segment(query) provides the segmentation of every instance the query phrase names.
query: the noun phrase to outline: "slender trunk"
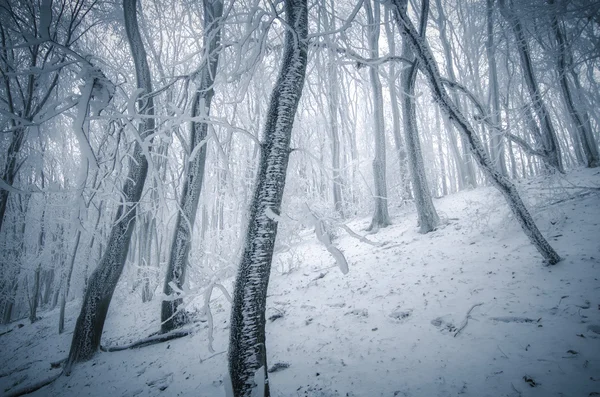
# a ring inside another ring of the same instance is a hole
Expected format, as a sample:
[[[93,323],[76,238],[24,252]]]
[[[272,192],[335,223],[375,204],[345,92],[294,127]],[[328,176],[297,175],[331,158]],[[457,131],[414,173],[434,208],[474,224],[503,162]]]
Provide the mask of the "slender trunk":
[[[436,106],[435,113],[436,123],[436,127],[438,143],[438,155],[440,163],[440,169],[442,189],[442,195],[444,196],[448,195],[448,191],[446,171],[446,167],[444,158],[445,156],[443,152],[443,141],[441,133],[440,117],[439,110]]]
[[[73,364],[91,359],[99,348],[105,320],[113,294],[124,267],[135,222],[138,202],[142,193],[148,169],[148,161],[139,142],[136,140],[133,153],[129,160],[127,178],[122,191],[124,201],[119,207],[115,216],[115,221],[108,239],[105,251],[96,269],[89,278],[80,313],[76,323],[69,355],[65,367],[65,373],[70,374]],[[152,93],[151,75],[139,30],[136,15],[137,0],[123,0],[125,26],[136,70],[137,86],[147,93]],[[153,133],[155,128],[153,99],[150,95],[147,99],[138,101],[139,112],[147,116],[140,124],[140,136],[143,141]]]
[[[494,0],[487,0],[486,15],[487,38],[486,43],[486,52],[489,71],[489,93],[491,100],[491,105],[492,109],[491,116],[493,125],[497,126],[501,126],[501,116],[498,78],[496,60],[493,26],[493,6]],[[495,165],[503,176],[508,176],[507,165],[506,166],[504,143],[501,134],[497,129],[493,128],[490,130],[491,138],[491,145],[490,150],[492,159]]]
[[[486,175],[504,196],[511,210],[527,236],[549,264],[556,264],[561,259],[540,232],[512,182],[497,171],[486,154],[482,144],[474,129],[455,103],[451,99],[442,83],[439,71],[433,55],[425,40],[417,32],[401,5],[402,0],[392,0],[397,24],[404,37],[409,43],[422,64],[421,69],[426,76],[437,103],[446,114],[455,124],[466,140],[473,155]]]
[[[557,64],[562,96],[573,124],[577,132],[577,142],[580,147],[575,146],[576,153],[579,154],[579,148],[581,148],[585,156],[585,163],[587,167],[592,168],[600,165],[600,161],[596,144],[592,134],[586,130],[587,126],[582,115],[577,108],[574,102],[568,78],[567,69],[566,39],[555,12],[551,15],[551,23],[558,47],[558,55]],[[554,4],[554,0],[549,0],[550,4]]]
[[[187,174],[186,174],[180,199],[180,211],[177,216],[169,260],[163,291],[166,296],[174,294],[170,283],[174,283],[180,290],[184,283],[194,224],[203,181],[206,155],[206,139],[208,127],[208,122],[191,122],[191,142],[190,147],[198,151],[190,162]],[[204,0],[204,47],[207,61],[199,72],[199,84],[194,97],[192,109],[192,117],[208,117],[214,92],[213,88],[219,57],[221,19],[223,11],[223,2],[219,0]],[[177,311],[182,299],[163,300],[161,308],[161,333],[169,332],[185,323],[185,315]]]
[[[543,146],[545,154],[544,159],[546,163],[560,172],[564,173],[561,157],[561,152],[556,133],[547,108],[542,98],[534,72],[528,44],[521,24],[519,18],[512,8],[512,4],[506,4],[506,0],[499,0],[499,4],[501,12],[505,18],[510,24],[515,36],[522,70],[533,108],[540,123],[541,129],[541,142]]]
[[[375,190],[373,218],[368,230],[376,231],[391,224],[388,209],[388,205],[386,173],[386,159],[384,117],[384,108],[382,88],[377,64],[369,66],[369,74],[372,88],[374,119],[375,153],[373,161],[374,191]],[[373,8],[370,0],[364,2],[367,15],[370,56],[376,59],[379,55],[380,15],[380,3],[375,0]]]
[[[452,150],[455,156],[459,179],[459,185],[460,189],[467,187],[476,187],[475,173],[471,158],[468,152],[468,144],[462,137],[462,143],[464,154],[460,152],[456,138],[453,133],[452,124],[446,119],[445,123],[450,140]],[[450,46],[450,42],[447,36],[446,25],[447,18],[440,0],[436,0],[436,4],[438,12],[438,18],[437,22],[439,27],[440,39],[444,53],[446,68],[446,72],[450,81],[456,81],[456,78],[453,63],[452,50]],[[453,91],[452,97],[457,106],[460,104],[457,96]]]
[[[416,116],[415,85],[419,65],[419,61],[415,56],[410,45],[405,39],[403,43],[402,57],[406,59],[412,59],[413,63],[409,67],[405,67],[401,72],[402,90],[401,94],[405,137],[415,199],[418,216],[418,222],[420,229],[420,233],[427,233],[432,231],[439,225],[439,218],[432,201],[431,194],[427,180],[418,131]],[[425,37],[425,33],[429,8],[429,0],[423,0],[421,13],[420,32],[421,37]],[[408,0],[401,0],[402,12],[406,12]]]
[[[399,161],[399,166],[401,182],[401,195],[404,200],[409,200],[413,198],[411,189],[407,154],[405,144],[402,138],[402,129],[400,121],[400,113],[398,95],[396,84],[397,74],[395,66],[395,62],[389,62],[389,69],[388,85],[392,114],[392,130]],[[395,56],[395,42],[392,29],[392,24],[388,17],[389,13],[386,13],[386,21],[385,25],[386,33],[390,56]]]
[[[233,394],[235,397],[270,396],[269,388],[265,339],[265,315],[267,291],[272,258],[277,231],[277,222],[273,214],[279,214],[283,195],[290,150],[290,144],[293,122],[301,95],[306,71],[307,58],[308,13],[306,0],[284,0],[286,27],[284,50],[280,72],[273,90],[268,111],[255,189],[250,208],[249,221],[241,261],[235,283],[229,344],[229,372]]]

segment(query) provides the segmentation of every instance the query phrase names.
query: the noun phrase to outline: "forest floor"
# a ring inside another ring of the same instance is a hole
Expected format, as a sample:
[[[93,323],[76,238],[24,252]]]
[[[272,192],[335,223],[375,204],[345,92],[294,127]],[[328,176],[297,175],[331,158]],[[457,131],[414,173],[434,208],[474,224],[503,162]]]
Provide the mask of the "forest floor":
[[[310,231],[303,232],[301,242],[274,260],[268,300],[267,343],[269,366],[281,363],[290,365],[270,374],[272,396],[491,396],[600,396],[600,170],[577,170],[568,174],[522,181],[518,184],[542,231],[564,260],[548,268],[520,229],[499,193],[489,186],[434,200],[444,223],[437,231],[424,235],[417,233],[415,209],[404,207],[392,209],[393,225],[367,237],[382,244],[373,247],[341,232],[334,244],[347,256],[351,272],[342,276],[334,261]],[[212,303],[215,354],[209,351],[207,322],[197,323],[191,336],[134,350],[98,354],[93,360],[75,367],[73,373],[32,394],[36,396],[224,396],[230,305],[220,292],[214,292]],[[0,328],[0,344],[0,394],[7,393],[59,372],[49,364],[67,357],[72,331],[57,335],[58,310],[41,313],[42,319],[31,326],[25,319]],[[139,294],[130,295],[122,287],[113,299],[104,333],[103,345],[122,345],[144,337],[159,329],[159,299],[142,305]],[[66,330],[73,329],[80,301],[68,305]],[[371,219],[361,218],[347,224],[361,235]],[[233,279],[222,282],[231,293]]]

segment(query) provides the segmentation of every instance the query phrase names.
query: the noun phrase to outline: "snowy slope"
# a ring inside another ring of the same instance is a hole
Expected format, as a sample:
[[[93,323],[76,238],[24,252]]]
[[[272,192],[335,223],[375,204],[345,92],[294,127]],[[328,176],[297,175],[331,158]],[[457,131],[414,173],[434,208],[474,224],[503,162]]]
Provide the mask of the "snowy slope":
[[[271,390],[273,396],[600,396],[600,171],[578,170],[567,175],[521,182],[520,186],[541,229],[564,260],[554,267],[544,267],[539,256],[510,215],[500,195],[492,188],[482,188],[449,196],[434,202],[446,223],[438,230],[425,236],[417,233],[415,210],[400,208],[393,213],[393,225],[368,238],[383,244],[379,246],[368,245],[342,232],[335,243],[347,256],[351,272],[342,276],[333,259],[311,233],[305,233],[303,243],[275,259],[270,286],[267,317],[276,316],[267,326],[269,365],[286,362],[290,367],[270,374]],[[198,323],[192,336],[135,350],[98,354],[94,360],[77,366],[70,377],[62,377],[33,396],[223,396],[229,316],[228,301],[217,291],[211,304],[215,321],[214,354],[208,351],[206,323]],[[43,320],[31,325],[24,321],[0,328],[0,342],[1,350],[0,393],[12,391],[53,374],[50,363],[66,357],[72,332],[57,336],[58,311],[42,313]],[[142,304],[138,296],[129,296],[124,288],[119,288],[110,310],[103,340],[104,345],[126,344],[146,336],[159,329],[159,301]],[[69,305],[66,329],[72,330],[79,307],[79,301]],[[358,233],[371,221],[365,218],[348,223]],[[232,279],[223,284],[231,291]],[[597,187],[590,191],[576,186]]]

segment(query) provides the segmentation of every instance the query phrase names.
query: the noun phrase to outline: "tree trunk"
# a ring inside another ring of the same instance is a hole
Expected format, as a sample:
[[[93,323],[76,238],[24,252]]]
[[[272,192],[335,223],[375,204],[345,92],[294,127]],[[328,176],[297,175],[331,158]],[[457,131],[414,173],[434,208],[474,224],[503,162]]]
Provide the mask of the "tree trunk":
[[[284,51],[279,75],[273,90],[267,115],[256,185],[250,208],[249,221],[245,239],[242,257],[235,284],[229,344],[229,371],[233,393],[237,397],[250,397],[255,387],[261,397],[270,395],[267,371],[267,361],[265,339],[265,318],[266,298],[273,251],[277,232],[277,223],[274,214],[279,214],[282,200],[289,157],[292,128],[295,115],[302,92],[307,64],[307,41],[308,29],[306,0],[285,0],[286,29]]]
[[[169,283],[174,283],[179,289],[183,287],[191,243],[193,228],[203,181],[206,155],[206,141],[208,122],[191,122],[191,142],[190,147],[198,151],[190,162],[187,174],[184,181],[180,202],[181,211],[178,212],[163,292],[166,296],[174,293]],[[192,117],[208,117],[214,92],[213,88],[219,57],[221,19],[223,11],[223,2],[219,0],[204,0],[204,46],[207,62],[203,64],[198,76],[199,84],[194,97],[192,109]],[[161,333],[169,332],[179,327],[185,323],[185,315],[177,312],[178,306],[182,303],[181,299],[163,300],[161,310]],[[203,145],[198,150],[197,145]]]
[[[542,98],[534,72],[530,54],[530,50],[517,14],[513,11],[512,4],[507,5],[505,0],[499,0],[499,4],[501,12],[510,25],[515,35],[522,70],[533,108],[540,123],[541,129],[541,142],[543,146],[545,155],[544,160],[547,164],[562,173],[564,173],[561,157],[561,153],[555,130],[545,103]]]
[[[122,191],[123,202],[119,207],[115,216],[115,221],[106,245],[106,249],[96,269],[89,278],[80,313],[76,323],[69,355],[65,367],[65,373],[69,374],[74,363],[89,360],[99,349],[104,324],[113,293],[123,270],[128,251],[136,216],[138,202],[142,193],[148,169],[148,161],[139,142],[136,140],[133,153],[128,162],[128,175]],[[125,26],[136,70],[137,86],[147,93],[153,92],[149,66],[139,31],[136,14],[137,0],[123,0]],[[147,99],[138,101],[139,111],[147,116],[140,124],[140,136],[143,141],[153,133],[155,128],[153,99],[150,95]]]
[[[522,200],[516,188],[510,181],[496,170],[486,154],[482,144],[474,129],[455,103],[451,99],[442,83],[439,71],[434,57],[425,40],[420,37],[401,5],[402,0],[392,0],[397,24],[404,37],[409,43],[422,64],[421,69],[429,81],[430,86],[436,100],[441,109],[455,124],[466,140],[473,155],[486,175],[504,196],[515,217],[530,240],[549,264],[556,264],[561,259],[540,232]]]
[[[487,30],[486,51],[489,74],[489,93],[491,100],[491,120],[494,126],[500,127],[501,121],[499,90],[497,68],[495,56],[495,48],[493,26],[493,6],[494,0],[487,0],[486,11],[486,24]],[[500,132],[493,127],[490,131],[491,137],[491,156],[494,164],[503,176],[508,176],[508,172],[505,157],[505,152],[504,143]]]
[[[411,190],[407,154],[405,144],[402,138],[400,119],[400,110],[398,104],[398,94],[396,84],[397,74],[395,66],[395,62],[389,62],[389,69],[388,86],[390,98],[390,103],[392,111],[392,128],[396,150],[398,154],[401,183],[401,195],[404,200],[409,200],[413,198]],[[395,43],[392,28],[392,24],[390,20],[386,19],[385,27],[390,56],[395,56]],[[386,18],[390,14],[386,12]]]
[[[391,223],[388,211],[388,202],[386,182],[386,159],[383,98],[382,87],[377,64],[369,66],[369,74],[372,88],[374,119],[375,155],[373,161],[374,191],[374,213],[371,224],[368,229],[375,232],[380,228],[389,226]],[[371,4],[371,0],[366,0],[364,2],[367,15],[368,27],[368,34],[370,54],[372,58],[379,58],[380,13],[380,5],[378,1],[374,1],[374,8]]]
[[[439,225],[439,217],[432,202],[431,193],[427,182],[416,118],[415,84],[420,61],[415,57],[409,43],[404,39],[402,53],[402,58],[414,60],[412,64],[401,71],[402,90],[401,94],[405,137],[415,199],[418,216],[418,222],[420,229],[420,233],[427,233],[432,231]],[[429,8],[429,0],[423,0],[420,27],[420,33],[423,38],[425,33]],[[400,1],[403,8],[402,12],[406,12],[408,0]]]
[[[459,187],[461,190],[466,187],[476,187],[475,174],[471,159],[468,152],[468,145],[463,138],[462,141],[464,156],[460,150],[456,138],[453,133],[452,124],[447,119],[444,122],[446,126],[452,150],[455,158],[459,179]],[[452,52],[446,30],[446,17],[440,0],[436,0],[436,4],[438,12],[438,23],[440,35],[440,39],[444,53],[446,64],[446,70],[448,77],[452,82],[456,80],[452,57]],[[458,107],[459,101],[457,95],[453,92],[452,97]]]
[[[586,131],[588,125],[584,122],[584,118],[577,108],[574,102],[568,78],[567,69],[567,51],[565,34],[560,25],[555,11],[551,17],[551,23],[558,47],[557,65],[562,95],[573,125],[578,135],[577,139],[585,157],[585,163],[587,167],[592,168],[600,165],[600,161],[597,146],[591,131]],[[554,4],[554,0],[550,0],[550,4]],[[579,150],[576,144],[575,151]]]
[[[74,267],[76,256],[78,249],[81,235],[81,231],[78,227],[76,234],[75,241],[72,253],[68,270],[65,281],[65,287],[61,296],[58,331],[60,335],[64,330],[64,319],[66,303],[68,297],[72,275]]]
[[[22,145],[25,134],[25,129],[19,128],[13,132],[13,137],[7,153],[5,167],[2,178],[7,185],[12,186],[14,182],[14,178],[16,174],[16,162],[18,154]],[[9,195],[9,191],[0,188],[0,233],[2,230],[2,226],[6,211]]]

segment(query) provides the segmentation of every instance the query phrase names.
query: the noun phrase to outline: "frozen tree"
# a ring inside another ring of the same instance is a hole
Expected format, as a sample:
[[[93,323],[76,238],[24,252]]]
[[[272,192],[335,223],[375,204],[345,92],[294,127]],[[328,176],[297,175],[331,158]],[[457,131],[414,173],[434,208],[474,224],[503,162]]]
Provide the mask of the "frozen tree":
[[[392,0],[396,22],[404,38],[410,45],[422,64],[421,69],[425,75],[435,98],[442,111],[451,119],[467,141],[471,152],[485,173],[503,195],[515,217],[530,240],[549,264],[555,264],[561,260],[559,256],[540,232],[526,207],[513,183],[507,178],[500,174],[491,162],[476,132],[470,123],[449,96],[444,86],[434,57],[425,39],[419,35],[408,16],[401,0]]]
[[[384,118],[384,108],[382,86],[379,74],[379,67],[375,64],[369,67],[369,75],[371,86],[371,90],[373,101],[373,129],[375,144],[375,155],[373,161],[374,193],[374,212],[371,223],[368,229],[375,232],[380,228],[388,226],[391,222],[388,211],[388,200],[386,174],[386,152]],[[379,57],[379,49],[380,27],[381,20],[380,11],[380,2],[375,0],[373,6],[370,0],[365,0],[364,4],[367,17],[367,31],[370,56],[375,59]]]
[[[264,127],[264,138],[261,148],[258,172],[253,197],[250,204],[248,224],[243,245],[242,257],[236,278],[231,319],[229,345],[229,372],[232,390],[236,397],[248,397],[253,395],[253,388],[262,391],[261,396],[269,396],[269,386],[267,374],[267,354],[265,340],[265,315],[267,291],[273,253],[277,231],[277,221],[270,213],[280,214],[290,150],[290,143],[293,123],[304,83],[307,61],[307,52],[308,16],[306,0],[284,0],[285,30],[284,47],[279,74],[272,93]]]
[[[434,230],[439,225],[439,217],[433,204],[429,187],[427,182],[425,168],[417,126],[415,92],[415,84],[419,66],[419,61],[414,55],[410,44],[404,39],[402,53],[403,58],[412,60],[412,64],[401,71],[402,90],[401,94],[404,132],[411,175],[414,197],[418,215],[418,221],[421,233],[427,233]],[[420,30],[421,37],[425,37],[425,32],[429,8],[429,0],[423,0],[421,13]],[[406,12],[408,1],[402,1],[403,12]]]
[[[208,122],[195,121],[191,122],[190,147],[192,154],[185,178],[180,198],[180,211],[178,212],[163,292],[166,296],[174,293],[171,283],[175,285],[177,289],[182,289],[185,278],[187,262],[192,240],[192,233],[203,181],[206,156],[206,145]],[[194,95],[192,107],[192,117],[208,118],[211,104],[214,93],[213,87],[219,58],[221,29],[221,19],[223,12],[223,2],[218,0],[203,0],[204,14],[204,54],[202,62],[196,76],[198,86]],[[182,299],[169,299],[162,302],[161,317],[161,332],[168,332],[182,325],[185,321],[183,313],[177,311]]]
[[[600,165],[600,160],[596,141],[591,130],[589,123],[586,123],[586,118],[578,108],[575,102],[572,88],[568,78],[569,74],[569,68],[568,59],[572,59],[572,55],[568,46],[565,32],[558,19],[558,10],[556,4],[550,12],[551,26],[556,40],[557,48],[557,70],[560,83],[561,93],[573,125],[576,129],[575,140],[576,144],[575,151],[582,150],[585,157],[585,165],[588,167],[596,167]],[[554,4],[554,0],[549,0],[550,4]]]
[[[486,54],[488,66],[489,84],[489,93],[491,105],[491,122],[496,126],[501,126],[500,107],[500,98],[498,76],[496,61],[496,45],[494,39],[494,0],[486,0]],[[493,162],[503,176],[508,176],[507,167],[505,157],[504,143],[501,135],[497,129],[492,129],[491,152]]]
[[[541,145],[543,149],[543,158],[547,164],[560,172],[564,172],[561,156],[561,152],[554,125],[550,117],[550,113],[542,96],[535,74],[531,56],[531,52],[521,21],[515,10],[512,0],[497,0],[502,14],[509,24],[515,36],[521,67],[532,105],[538,120],[540,126],[541,136]]]
[[[70,350],[64,372],[69,374],[74,364],[91,358],[99,348],[104,324],[113,294],[124,267],[135,222],[137,208],[143,189],[148,169],[148,160],[141,145],[148,145],[147,139],[153,134],[155,126],[153,96],[147,95],[138,100],[139,112],[146,116],[139,125],[139,137],[136,138],[132,154],[128,163],[128,175],[122,190],[122,201],[115,215],[114,222],[106,245],[106,249],[97,267],[89,278],[80,313],[77,319]],[[124,0],[123,4],[125,27],[136,71],[137,85],[142,93],[151,94],[153,91],[150,71],[143,43],[139,31],[137,19],[137,0]]]

